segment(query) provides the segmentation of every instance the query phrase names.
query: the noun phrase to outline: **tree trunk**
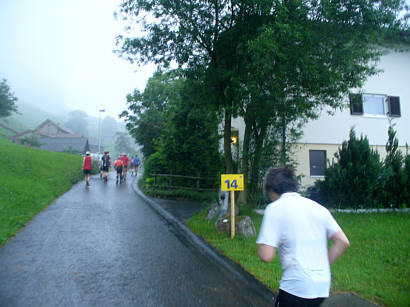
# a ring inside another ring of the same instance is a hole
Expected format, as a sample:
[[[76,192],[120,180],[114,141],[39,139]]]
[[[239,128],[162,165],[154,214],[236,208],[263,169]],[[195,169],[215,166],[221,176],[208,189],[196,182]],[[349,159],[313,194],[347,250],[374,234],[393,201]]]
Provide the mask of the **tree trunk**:
[[[226,173],[230,175],[233,171],[232,153],[231,150],[231,116],[230,107],[226,107],[225,109],[224,128],[224,153],[226,168]]]
[[[249,150],[250,134],[251,126],[245,118],[245,126],[244,139],[242,153],[242,172],[244,176],[244,191],[241,191],[239,195],[238,202],[239,203],[243,203],[247,204],[248,200],[248,191],[249,185],[248,187],[249,169]]]
[[[286,158],[287,154],[286,145],[286,121],[284,116],[282,119],[282,136],[281,153],[280,163],[283,167],[286,163]]]
[[[266,134],[267,130],[267,126],[265,125],[263,126],[262,126],[259,133],[255,132],[255,150],[251,174],[252,187],[248,194],[251,196],[256,196],[255,193],[256,193],[258,189],[259,177],[259,165],[261,157],[263,144]]]

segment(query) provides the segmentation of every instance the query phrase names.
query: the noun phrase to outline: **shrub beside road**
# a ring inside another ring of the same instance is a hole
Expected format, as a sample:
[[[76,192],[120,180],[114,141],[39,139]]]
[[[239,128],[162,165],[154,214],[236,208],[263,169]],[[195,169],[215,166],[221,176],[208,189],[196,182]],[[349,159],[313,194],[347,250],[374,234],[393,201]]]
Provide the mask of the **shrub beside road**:
[[[410,273],[409,257],[410,233],[409,213],[392,213],[373,213],[363,214],[335,213],[334,216],[349,238],[351,246],[348,250],[332,267],[332,292],[352,292],[377,303],[390,306],[410,306],[410,292],[408,280]],[[215,220],[205,221],[207,210],[203,210],[188,221],[189,228],[212,245],[222,253],[240,264],[257,278],[272,289],[278,290],[281,273],[281,269],[278,256],[271,264],[262,263],[257,256],[256,238],[246,238],[239,235],[233,241],[225,235],[216,233],[215,226]],[[251,216],[258,233],[263,217],[251,211],[249,207],[241,211],[242,214]]]
[[[65,192],[75,183],[84,178],[81,169],[82,163],[82,157],[76,155],[37,150],[12,143],[2,138],[0,138],[0,239],[0,247],[21,228],[45,207],[51,203],[54,199]]]

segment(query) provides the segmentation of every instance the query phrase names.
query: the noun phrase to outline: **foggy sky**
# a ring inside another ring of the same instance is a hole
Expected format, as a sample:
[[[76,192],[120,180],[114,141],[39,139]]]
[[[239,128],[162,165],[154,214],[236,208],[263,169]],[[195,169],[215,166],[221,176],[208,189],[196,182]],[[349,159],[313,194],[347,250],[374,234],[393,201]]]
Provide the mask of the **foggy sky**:
[[[54,113],[77,109],[82,109],[92,116],[98,117],[98,109],[106,109],[106,114],[118,119],[118,114],[126,108],[125,96],[135,88],[143,90],[147,80],[156,68],[152,65],[139,68],[119,58],[112,52],[115,47],[115,36],[122,33],[123,25],[114,19],[113,14],[121,0],[0,0],[0,78],[6,78],[19,100],[39,106]]]

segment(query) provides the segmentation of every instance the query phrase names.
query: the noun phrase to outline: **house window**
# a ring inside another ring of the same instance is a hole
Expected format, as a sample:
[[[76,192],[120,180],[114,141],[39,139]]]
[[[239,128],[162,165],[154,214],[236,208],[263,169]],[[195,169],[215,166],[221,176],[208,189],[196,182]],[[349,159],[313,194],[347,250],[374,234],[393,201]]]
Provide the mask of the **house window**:
[[[362,115],[379,116],[383,116],[387,115],[393,117],[401,117],[400,104],[400,97],[372,94],[350,94],[349,97],[350,106],[350,110],[352,115]]]
[[[325,175],[326,163],[326,150],[309,150],[310,171],[310,176],[315,177],[317,176],[322,177]]]
[[[369,115],[384,115],[386,114],[385,109],[385,96],[381,95],[369,95],[365,94],[367,95],[363,95],[363,113]]]

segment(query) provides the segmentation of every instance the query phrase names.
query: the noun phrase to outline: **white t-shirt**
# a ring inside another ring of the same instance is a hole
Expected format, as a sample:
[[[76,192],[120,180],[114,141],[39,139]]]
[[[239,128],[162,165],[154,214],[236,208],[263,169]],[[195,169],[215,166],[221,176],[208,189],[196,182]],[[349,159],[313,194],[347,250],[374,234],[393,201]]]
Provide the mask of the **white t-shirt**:
[[[306,298],[329,297],[331,276],[328,255],[327,239],[341,229],[328,210],[319,204],[296,193],[284,193],[278,200],[268,205],[265,211],[257,243],[271,246],[278,249],[283,273],[280,283],[280,289],[296,296]]]

